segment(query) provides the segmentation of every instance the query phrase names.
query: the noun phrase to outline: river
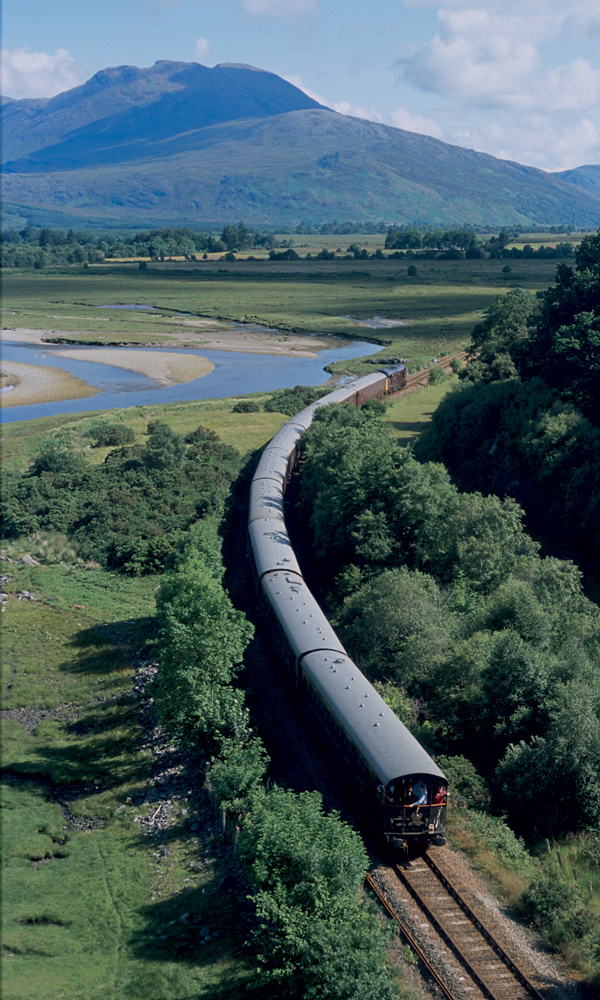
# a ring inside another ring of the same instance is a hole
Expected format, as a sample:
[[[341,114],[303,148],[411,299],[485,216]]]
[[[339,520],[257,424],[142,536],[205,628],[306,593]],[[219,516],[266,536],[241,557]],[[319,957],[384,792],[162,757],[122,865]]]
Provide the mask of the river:
[[[189,402],[202,399],[221,398],[257,392],[264,392],[301,385],[321,385],[329,378],[323,367],[330,363],[370,355],[382,350],[382,346],[365,341],[352,340],[345,347],[319,351],[316,358],[305,358],[199,349],[176,350],[168,347],[168,353],[192,354],[207,358],[216,366],[210,374],[186,383],[162,388],[150,378],[123,368],[99,363],[64,358],[49,346],[32,345],[3,342],[1,355],[8,366],[9,361],[61,368],[100,390],[97,395],[90,397],[3,408],[0,419],[6,423],[40,417],[182,401]],[[110,348],[118,355],[120,348]]]

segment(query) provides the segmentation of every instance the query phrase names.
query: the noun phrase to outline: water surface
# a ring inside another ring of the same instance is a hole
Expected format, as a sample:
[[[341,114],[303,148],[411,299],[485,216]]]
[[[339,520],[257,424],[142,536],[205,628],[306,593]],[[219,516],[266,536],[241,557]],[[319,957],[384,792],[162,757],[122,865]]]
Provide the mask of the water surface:
[[[323,367],[335,361],[348,360],[381,351],[384,347],[364,341],[349,341],[344,347],[319,351],[317,358],[305,358],[200,349],[165,349],[166,353],[192,354],[206,358],[216,365],[214,370],[207,375],[184,384],[162,387],[146,376],[115,366],[63,357],[49,346],[19,344],[8,342],[3,344],[3,358],[7,364],[11,361],[62,368],[100,390],[97,396],[4,408],[0,419],[7,422],[71,413],[88,412],[133,406],[230,397],[255,392],[264,392],[301,385],[321,385],[329,378]],[[86,346],[86,350],[105,350],[105,347],[91,348]],[[129,347],[121,349],[130,351],[137,348]],[[112,348],[117,355],[120,348]]]

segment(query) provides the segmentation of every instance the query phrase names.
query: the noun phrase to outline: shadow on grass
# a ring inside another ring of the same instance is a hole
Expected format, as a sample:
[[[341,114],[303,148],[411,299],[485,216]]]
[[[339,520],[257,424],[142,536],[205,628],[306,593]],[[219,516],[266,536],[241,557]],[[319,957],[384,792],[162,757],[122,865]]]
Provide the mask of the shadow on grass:
[[[138,911],[142,928],[129,942],[136,957],[142,961],[189,963],[206,970],[209,979],[218,978],[218,983],[206,983],[200,995],[216,1000],[250,996],[276,999],[277,991],[264,982],[261,976],[255,973],[255,961],[244,946],[251,927],[252,911],[246,897],[249,891],[242,872],[230,858],[224,857],[218,860],[214,878],[200,886],[187,888],[167,899],[150,903]],[[224,967],[233,962],[238,971],[228,972]],[[244,970],[245,959],[253,969]]]
[[[41,731],[33,746],[29,745],[26,759],[4,759],[7,773],[64,789],[68,786],[72,792],[81,792],[92,787],[106,789],[137,781],[147,780],[147,764],[138,757],[138,705],[129,695],[124,694],[99,706],[70,725],[67,731],[49,732]],[[15,758],[20,757],[19,748],[15,748]]]
[[[399,433],[403,433],[420,434],[425,428],[429,426],[430,420],[417,420],[415,421],[389,421],[390,426]]]
[[[72,645],[82,652],[73,661],[64,665],[63,669],[68,672],[98,674],[108,674],[130,663],[133,656],[149,655],[157,640],[156,620],[151,615],[133,620],[116,621],[80,630],[73,639]]]

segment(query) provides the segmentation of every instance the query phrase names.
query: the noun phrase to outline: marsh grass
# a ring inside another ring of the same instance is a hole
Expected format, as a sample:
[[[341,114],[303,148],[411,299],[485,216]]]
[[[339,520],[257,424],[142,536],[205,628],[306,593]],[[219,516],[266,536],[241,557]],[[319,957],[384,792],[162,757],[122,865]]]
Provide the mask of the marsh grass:
[[[228,320],[257,322],[285,331],[317,332],[365,338],[366,332],[344,317],[368,318],[376,314],[401,319],[408,325],[389,331],[375,331],[371,337],[388,342],[408,356],[440,353],[442,345],[450,350],[463,340],[492,299],[508,287],[501,260],[461,261],[419,261],[415,278],[407,276],[408,261],[396,260],[368,261],[311,261],[281,262],[255,261],[180,263],[156,263],[141,273],[136,265],[94,265],[85,272],[54,269],[41,272],[5,272],[3,325],[55,331],[84,331],[100,343],[119,343],[164,342],[168,334],[189,337],[189,329],[173,311],[185,312],[217,323]],[[555,261],[514,261],[508,283],[534,290],[548,286],[555,274]],[[166,316],[99,308],[114,303],[153,305],[165,311]]]

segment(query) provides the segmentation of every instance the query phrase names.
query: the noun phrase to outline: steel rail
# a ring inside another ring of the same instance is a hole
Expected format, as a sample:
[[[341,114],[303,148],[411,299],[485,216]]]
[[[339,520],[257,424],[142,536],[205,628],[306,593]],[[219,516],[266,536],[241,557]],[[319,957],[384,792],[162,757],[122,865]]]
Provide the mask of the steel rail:
[[[403,936],[407,941],[410,947],[416,954],[442,991],[448,1000],[457,1000],[456,996],[451,990],[430,961],[406,925],[390,903],[381,889],[371,875],[367,872],[365,880],[388,914],[399,926]]]
[[[459,944],[450,936],[434,913],[399,865],[394,865],[393,870],[401,883],[424,913],[428,920],[452,950],[483,994],[489,1000],[497,1000],[496,996],[484,981],[469,960],[463,953]]]
[[[429,854],[425,854],[423,859],[447,891],[462,909],[465,914],[515,977],[530,993],[537,1000],[544,1000],[542,995],[528,978],[510,957],[485,925],[459,893]]]

